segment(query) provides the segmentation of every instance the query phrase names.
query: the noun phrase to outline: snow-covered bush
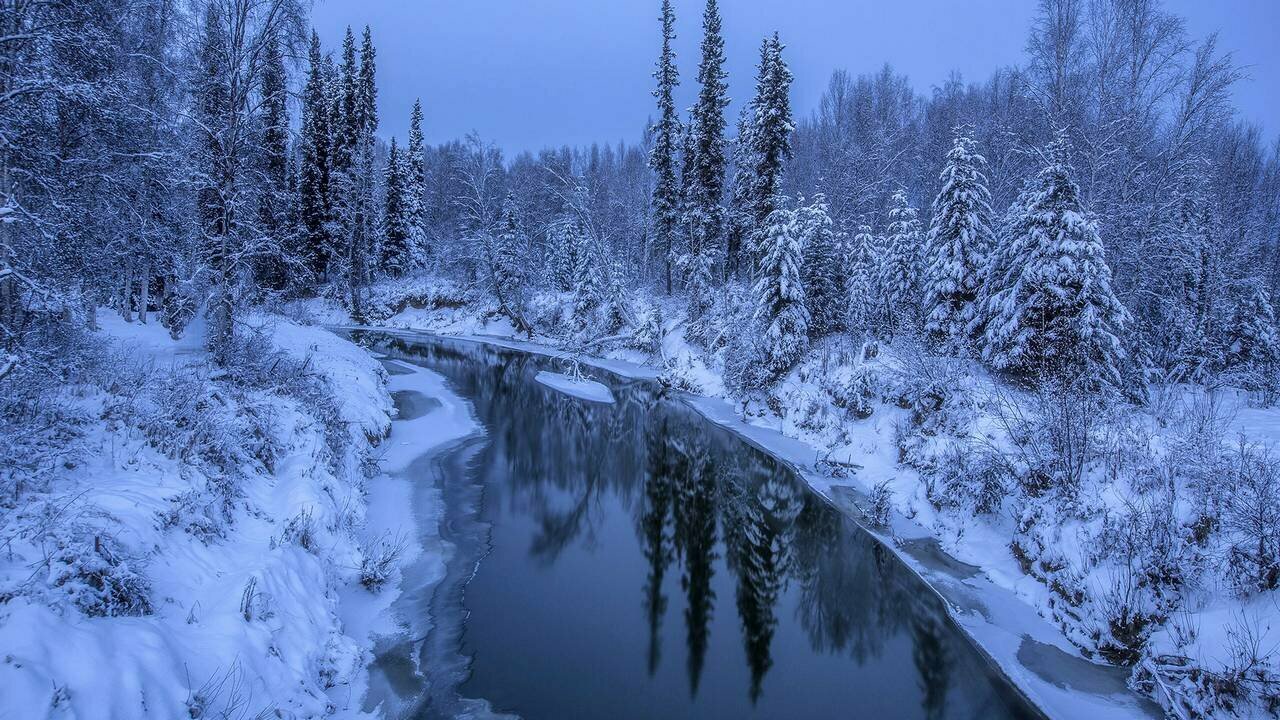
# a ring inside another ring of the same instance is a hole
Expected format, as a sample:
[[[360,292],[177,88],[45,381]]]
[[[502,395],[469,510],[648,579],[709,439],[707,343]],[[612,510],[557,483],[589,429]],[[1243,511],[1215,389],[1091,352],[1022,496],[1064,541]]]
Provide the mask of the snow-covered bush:
[[[319,550],[316,524],[310,508],[304,508],[288,521],[283,530],[280,541],[280,545],[295,545],[313,553]]]
[[[1095,601],[1104,621],[1097,630],[1096,647],[1103,657],[1116,664],[1131,665],[1138,661],[1150,634],[1178,608],[1187,589],[1198,581],[1203,559],[1179,520],[1175,495],[1166,493],[1140,496],[1121,511],[1107,513],[1096,537],[1090,537],[1086,544],[1091,554],[1090,561],[1103,567],[1109,580]]]
[[[1221,522],[1229,547],[1228,572],[1236,591],[1245,596],[1280,588],[1280,461],[1264,449],[1241,440],[1233,456],[1226,476],[1220,479],[1224,489]]]
[[[890,479],[886,478],[877,483],[873,487],[869,497],[869,505],[867,513],[869,522],[874,526],[883,528],[888,526],[891,518],[893,495],[890,486]]]
[[[976,514],[988,514],[997,511],[1008,494],[1007,475],[1003,459],[998,455],[967,441],[953,441],[946,444],[946,449],[939,461],[924,474],[926,496],[935,507],[961,508]]]
[[[693,394],[700,394],[703,390],[697,379],[697,373],[690,358],[686,356],[677,356],[665,358],[663,369],[656,380],[665,388]]]
[[[637,322],[635,329],[625,342],[627,346],[649,354],[655,354],[660,350],[664,335],[664,318],[660,307],[656,305],[643,305],[636,310]]]
[[[400,556],[403,552],[406,542],[404,538],[385,535],[365,544],[361,548],[361,563],[359,571],[359,579],[363,587],[371,592],[375,592],[382,588],[391,578]]]
[[[1008,459],[1006,467],[1025,495],[1036,497],[1052,492],[1069,502],[1076,501],[1090,463],[1099,456],[1099,440],[1102,426],[1110,407],[1101,395],[1060,383],[1049,383],[1039,387],[1028,396],[1006,392],[996,393],[991,409],[1000,428],[1011,444],[1004,453]]]
[[[42,562],[43,588],[50,602],[56,603],[58,598],[64,598],[88,616],[147,615],[153,610],[150,582],[141,572],[142,559],[132,555],[113,538],[87,525],[73,524],[68,527],[50,523],[44,527],[47,533],[41,540],[48,552]]]
[[[725,385],[735,396],[744,397],[760,391],[769,386],[773,378],[765,366],[765,349],[759,338],[759,334],[753,330],[731,337],[723,352],[723,374]],[[750,321],[748,327],[754,327],[754,322]]]
[[[225,538],[227,525],[231,522],[230,506],[224,501],[225,491],[207,484],[203,491],[187,490],[170,497],[166,508],[157,512],[158,527],[162,530],[177,528],[208,544]]]
[[[819,380],[819,384],[830,398],[833,405],[847,412],[855,419],[866,419],[872,415],[881,398],[880,380],[876,370],[864,364],[852,365],[845,363],[840,363],[826,372]]]
[[[908,346],[889,374],[892,396],[900,407],[910,410],[911,421],[918,431],[927,435],[942,433],[961,433],[969,427],[975,416],[971,371],[967,364],[954,359],[929,355],[919,345]]]

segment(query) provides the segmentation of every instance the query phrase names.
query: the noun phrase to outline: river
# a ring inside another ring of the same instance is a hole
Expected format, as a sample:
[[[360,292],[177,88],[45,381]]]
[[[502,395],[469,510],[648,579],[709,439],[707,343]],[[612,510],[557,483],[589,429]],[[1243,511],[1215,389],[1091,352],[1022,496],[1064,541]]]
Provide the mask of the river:
[[[378,353],[440,373],[458,395],[471,402],[485,433],[449,446],[414,466],[422,483],[436,483],[445,507],[438,534],[451,545],[446,578],[427,592],[405,594],[398,611],[430,618],[427,636],[384,647],[375,666],[399,696],[396,714],[417,719],[509,713],[531,720],[676,718],[1017,718],[1038,716],[949,620],[938,598],[886,548],[809,488],[788,467],[650,383],[594,373],[612,390],[616,404],[595,403],[568,396],[533,380],[538,370],[557,369],[558,360],[465,341],[372,334],[363,336]]]

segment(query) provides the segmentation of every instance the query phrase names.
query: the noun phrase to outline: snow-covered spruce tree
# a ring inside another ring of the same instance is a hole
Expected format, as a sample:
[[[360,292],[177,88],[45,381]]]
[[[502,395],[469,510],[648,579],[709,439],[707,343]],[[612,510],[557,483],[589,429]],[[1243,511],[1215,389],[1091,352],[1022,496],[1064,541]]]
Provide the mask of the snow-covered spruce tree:
[[[254,260],[254,282],[259,290],[281,291],[285,289],[293,259],[289,255],[292,244],[290,237],[295,231],[289,220],[289,155],[288,80],[285,68],[283,50],[278,33],[272,33],[267,39],[264,66],[260,86],[261,104],[260,137],[262,181],[258,199],[260,229],[269,242]]]
[[[1084,382],[1086,387],[1119,386],[1121,365],[1124,355],[1121,340],[1129,315],[1111,290],[1111,275],[1096,225],[1083,214],[1078,187],[1071,178],[1066,137],[1060,136],[1049,148],[1050,165],[1040,173],[1035,194],[1026,200],[1023,217],[1017,221],[1018,234],[1003,249],[995,264],[1001,274],[991,277],[982,357],[995,368],[1035,378],[1066,378]]]
[[[350,291],[352,316],[358,320],[363,319],[364,287],[368,281],[370,262],[374,249],[376,213],[374,199],[375,149],[375,134],[378,124],[376,101],[375,57],[370,28],[366,26],[363,33],[359,67],[354,84],[354,111],[347,124],[355,124],[355,143],[351,169],[349,235],[347,283]]]
[[[688,249],[680,263],[688,293],[688,334],[697,342],[705,341],[706,329],[703,324],[712,305],[713,268],[722,255],[725,213],[722,203],[725,175],[724,110],[728,105],[723,38],[721,34],[721,20],[716,0],[707,0],[703,18],[704,36],[701,45],[702,56],[698,74],[700,89],[697,101],[692,110],[688,163],[689,172],[683,179],[685,190],[685,222],[689,229]]]
[[[426,186],[425,145],[422,127],[422,109],[420,100],[415,100],[411,116],[403,173],[405,177],[405,212],[408,224],[409,244],[413,265],[425,266],[432,258],[432,249],[429,244],[426,228],[426,213],[425,200]]]
[[[815,339],[840,329],[846,308],[845,275],[841,251],[824,195],[818,194],[808,206],[801,207],[796,212],[802,250],[801,277],[810,316],[809,335]]]
[[[926,258],[923,276],[923,309],[927,331],[943,351],[959,354],[967,353],[970,345],[970,327],[977,317],[980,271],[991,244],[991,234],[988,226],[990,195],[981,168],[986,163],[982,156],[974,152],[974,141],[957,128],[940,177],[942,186],[933,204],[934,213],[926,245]]]
[[[763,360],[768,376],[774,379],[781,377],[801,358],[808,346],[809,318],[801,276],[802,250],[800,243],[800,233],[795,213],[784,207],[784,201],[780,200],[774,203],[779,209],[770,215],[755,290],[757,301],[755,318],[764,330],[763,344],[765,356]]]
[[[581,231],[576,218],[571,215],[565,215],[553,222],[548,229],[549,250],[548,269],[550,277],[556,290],[562,292],[569,292],[574,289],[579,261],[579,255],[582,245]]]
[[[733,143],[733,173],[729,189],[729,206],[726,211],[726,271],[730,276],[740,271],[739,265],[746,264],[749,274],[753,275],[756,269],[752,235],[756,227],[755,210],[754,148],[751,137],[754,120],[753,108],[749,105],[742,108],[737,125],[737,136]]]
[[[870,225],[859,225],[848,251],[846,275],[848,279],[847,292],[846,319],[850,327],[863,332],[874,332],[877,328],[877,322],[881,314],[881,302],[877,288],[880,263],[877,240]]]
[[[763,42],[756,96],[750,107],[753,115],[749,139],[751,150],[747,158],[751,164],[750,179],[753,185],[751,202],[757,235],[775,209],[785,164],[793,157],[791,138],[794,128],[789,99],[790,86],[793,78],[782,57],[783,46],[776,33]]]
[[[917,322],[919,313],[919,287],[923,246],[923,236],[917,212],[908,199],[904,188],[899,187],[890,199],[885,255],[879,270],[878,285],[883,295],[884,327],[891,333]]]
[[[1185,183],[1176,200],[1176,216],[1170,232],[1168,254],[1170,265],[1161,281],[1168,289],[1163,295],[1163,330],[1166,359],[1180,379],[1202,383],[1223,366],[1220,326],[1226,318],[1220,316],[1219,305],[1225,283],[1215,248],[1215,223],[1210,210],[1210,202],[1203,187],[1204,181],[1196,172]]]
[[[571,308],[573,329],[575,333],[582,333],[590,327],[593,317],[603,298],[606,284],[599,258],[591,250],[588,238],[582,233],[572,235],[577,242],[577,247],[574,253],[573,292]]]
[[[302,98],[302,129],[299,141],[301,153],[298,186],[299,215],[302,223],[301,246],[298,253],[315,279],[323,277],[329,263],[332,240],[330,236],[330,182],[331,160],[330,111],[324,59],[318,34],[312,32],[309,53],[310,67]]]
[[[403,157],[393,136],[390,145],[384,179],[384,196],[379,265],[382,272],[393,278],[401,277],[410,267],[412,259],[410,241],[407,203],[405,199],[405,179],[401,167]]]
[[[1280,390],[1280,335],[1273,307],[1261,283],[1251,283],[1235,312],[1227,332],[1225,354],[1226,370],[1248,389],[1275,393]]]
[[[514,197],[509,194],[504,203],[496,234],[485,233],[482,239],[482,246],[487,284],[491,293],[499,306],[499,311],[511,319],[517,330],[528,331],[528,324],[524,317],[524,298],[526,279],[524,273],[524,253],[527,243],[519,222],[517,205]]]
[[[676,36],[674,30],[675,19],[671,1],[663,0],[661,20],[663,42],[659,60],[653,77],[659,82],[654,94],[658,102],[658,119],[652,128],[653,144],[649,159],[649,167],[654,171],[654,183],[651,201],[653,221],[653,249],[663,268],[664,289],[668,295],[672,292],[672,265],[676,251],[681,211],[681,195],[677,170],[677,155],[681,138],[681,125],[674,98],[674,91],[680,82],[675,60],[676,56],[672,44]]]

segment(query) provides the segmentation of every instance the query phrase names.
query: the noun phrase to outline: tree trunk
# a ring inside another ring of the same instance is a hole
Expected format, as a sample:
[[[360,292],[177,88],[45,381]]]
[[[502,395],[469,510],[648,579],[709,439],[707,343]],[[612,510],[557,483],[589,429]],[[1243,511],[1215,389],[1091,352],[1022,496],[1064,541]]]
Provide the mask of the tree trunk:
[[[132,258],[126,259],[123,275],[123,290],[121,299],[120,314],[125,322],[132,322],[132,285],[133,267]]]
[[[147,324],[149,301],[149,287],[151,279],[151,268],[150,263],[146,263],[143,267],[140,280],[139,295],[139,319],[142,324]]]

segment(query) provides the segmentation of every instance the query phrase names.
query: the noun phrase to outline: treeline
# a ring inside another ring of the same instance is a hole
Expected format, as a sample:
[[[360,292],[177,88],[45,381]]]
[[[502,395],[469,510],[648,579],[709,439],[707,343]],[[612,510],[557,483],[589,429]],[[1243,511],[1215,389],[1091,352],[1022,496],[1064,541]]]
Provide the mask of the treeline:
[[[1029,38],[1027,63],[973,84],[954,78],[924,97],[889,67],[858,78],[838,70],[812,117],[797,120],[789,104],[790,74],[778,36],[763,39],[752,95],[731,131],[726,115],[730,97],[718,4],[705,2],[695,105],[683,112],[673,98],[683,78],[673,48],[675,7],[662,1],[654,115],[639,143],[530,151],[510,159],[475,136],[428,148],[418,103],[405,142],[378,139],[376,52],[369,29],[332,52],[306,31],[305,7],[297,0],[133,0],[123,3],[88,0],[72,4],[9,3],[0,8],[0,174],[5,200],[0,298],[5,350],[13,363],[42,346],[32,339],[106,304],[145,321],[150,311],[177,334],[201,307],[208,307],[214,346],[228,342],[244,304],[319,294],[338,298],[361,320],[370,282],[424,272],[458,278],[520,328],[533,329],[530,304],[539,293],[561,293],[576,337],[601,336],[655,321],[642,299],[650,291],[680,297],[689,340],[749,361],[726,369],[741,388],[767,383],[791,366],[810,341],[834,332],[927,336],[939,352],[982,358],[995,368],[1027,376],[1087,374],[1090,383],[1137,391],[1151,379],[1237,382],[1260,389],[1275,377],[1278,352],[1272,304],[1280,287],[1280,144],[1264,144],[1260,129],[1236,120],[1229,92],[1242,73],[1211,37],[1198,44],[1156,0],[1044,0]]]

